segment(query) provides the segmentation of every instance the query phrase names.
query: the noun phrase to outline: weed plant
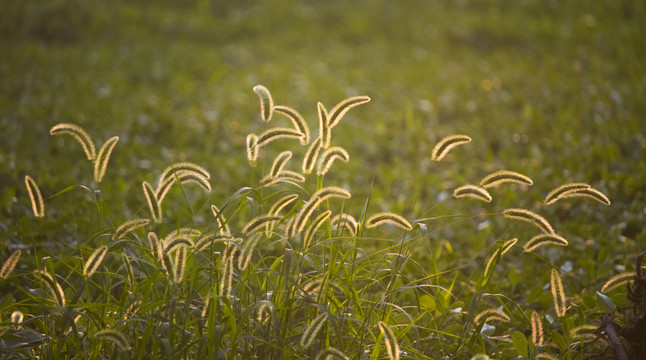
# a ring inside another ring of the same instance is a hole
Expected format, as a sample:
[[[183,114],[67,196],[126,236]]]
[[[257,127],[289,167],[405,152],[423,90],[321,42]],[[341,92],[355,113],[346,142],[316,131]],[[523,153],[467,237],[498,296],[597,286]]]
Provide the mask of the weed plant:
[[[624,284],[635,281],[634,271],[613,276],[598,292],[577,293],[568,278],[568,264],[554,262],[554,253],[566,252],[572,240],[560,233],[558,219],[546,209],[570,201],[595,201],[602,205],[612,204],[606,194],[586,183],[553,184],[556,188],[531,208],[497,208],[495,200],[503,186],[522,194],[534,184],[529,175],[502,168],[450,190],[452,194],[421,214],[398,214],[374,207],[369,194],[358,209],[349,203],[353,190],[330,182],[328,174],[351,160],[351,156],[335,138],[348,111],[371,100],[366,96],[350,97],[329,108],[318,102],[318,135],[313,137],[308,124],[296,109],[275,103],[268,88],[258,85],[253,90],[258,95],[264,131],[246,136],[248,165],[260,167],[264,175],[254,187],[242,187],[227,199],[195,204],[195,190],[210,192],[213,180],[208,169],[218,164],[169,163],[155,181],[140,179],[141,193],[133,217],[116,222],[104,216],[103,182],[110,182],[111,152],[119,150],[117,135],[108,139],[96,152],[94,139],[76,124],[58,124],[51,129],[52,136],[69,136],[78,142],[94,170],[92,183],[70,187],[53,194],[42,194],[38,186],[44,175],[23,178],[38,232],[47,232],[48,201],[81,189],[89,193],[97,215],[87,219],[90,230],[63,252],[51,252],[37,245],[10,253],[1,267],[0,352],[5,358],[154,359],[372,359],[507,358],[570,359],[592,354],[613,355],[613,340],[599,320],[602,314],[618,312],[608,293],[617,294]],[[442,260],[460,253],[442,234],[453,220],[466,221],[476,218],[496,219],[493,242],[474,234],[473,245],[479,255],[452,263]],[[448,161],[473,139],[468,135],[444,135],[429,155],[434,167]],[[485,207],[487,213],[459,214],[440,213],[441,203],[462,202]],[[167,200],[179,200],[191,210],[187,216],[169,215]],[[197,217],[209,218],[203,226]]]

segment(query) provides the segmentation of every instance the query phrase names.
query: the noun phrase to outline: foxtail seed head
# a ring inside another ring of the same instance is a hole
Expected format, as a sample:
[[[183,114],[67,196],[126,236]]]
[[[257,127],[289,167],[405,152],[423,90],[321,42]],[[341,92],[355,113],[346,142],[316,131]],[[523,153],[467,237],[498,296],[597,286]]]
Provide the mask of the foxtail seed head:
[[[541,234],[532,238],[525,244],[524,249],[527,252],[531,252],[539,247],[547,244],[551,244],[561,246],[568,246],[568,241],[564,238],[556,234]]]
[[[268,122],[270,121],[273,113],[274,105],[272,97],[270,92],[265,86],[261,85],[255,85],[253,91],[258,95],[260,103],[260,110],[261,116],[263,121]]]
[[[39,188],[35,181],[28,175],[25,178],[25,183],[30,199],[34,216],[39,217],[44,217],[45,211],[44,201]]]
[[[400,350],[398,342],[394,332],[384,321],[379,321],[378,324],[379,329],[383,335],[389,360],[400,360]]]
[[[592,186],[584,183],[567,183],[556,188],[549,192],[544,201],[544,205],[549,205],[557,201],[562,198],[565,193],[572,191],[588,189]]]
[[[0,278],[5,279],[12,273],[21,257],[22,251],[19,249],[17,249],[9,256],[3,265],[0,271]]]
[[[355,218],[351,215],[346,213],[347,214],[338,214],[334,216],[331,220],[331,225],[336,226],[345,227],[349,231],[352,236],[356,236],[358,229],[359,225]]]
[[[87,260],[83,270],[83,274],[88,278],[92,276],[96,271],[103,261],[108,251],[108,246],[104,245],[96,249],[90,256]]]
[[[535,310],[531,315],[531,325],[532,337],[532,341],[535,346],[539,346],[543,344],[543,332],[542,321],[540,316]]]
[[[487,202],[491,202],[492,198],[488,191],[481,187],[476,186],[472,185],[465,185],[459,187],[455,189],[453,193],[453,197],[458,198],[468,197]]]
[[[607,196],[600,191],[594,188],[590,187],[591,188],[569,191],[562,194],[561,198],[585,197],[590,198],[603,204],[607,206],[611,205],[611,203]]]
[[[566,306],[566,300],[565,296],[564,289],[561,278],[557,270],[553,268],[551,271],[551,279],[550,284],[553,297],[555,311],[557,316],[561,317],[565,315],[567,309]]]
[[[100,183],[105,175],[110,157],[115,146],[119,139],[119,136],[114,136],[106,141],[106,142],[100,149],[94,163],[94,178],[96,183]]]
[[[85,153],[88,160],[94,160],[96,156],[96,152],[93,140],[90,136],[84,129],[77,125],[68,123],[60,123],[51,128],[50,133],[52,135],[67,134],[73,136],[81,145]]]
[[[275,140],[283,138],[301,138],[301,133],[297,130],[289,128],[276,127],[278,128],[273,128],[266,131],[261,134],[258,139],[256,146],[263,146]]]
[[[490,321],[510,322],[510,317],[502,311],[495,308],[491,308],[478,313],[474,318],[474,323],[478,325],[485,322]]]
[[[340,121],[343,116],[352,108],[368,102],[371,100],[369,96],[355,96],[343,100],[336,105],[332,109],[329,114],[328,124],[330,129],[336,126]]]
[[[326,149],[330,146],[331,140],[331,128],[329,127],[327,110],[326,110],[324,105],[320,101],[317,104],[319,123],[320,132],[321,144],[320,143],[321,148]]]
[[[529,210],[517,208],[510,208],[503,211],[504,217],[519,220],[530,223],[536,226],[540,229],[545,233],[555,235],[555,233],[552,227],[546,219],[536,213]]]
[[[319,214],[317,217],[307,229],[304,234],[303,238],[302,247],[304,253],[307,251],[313,240],[316,232],[331,216],[331,210],[328,210]]]
[[[273,163],[269,174],[272,178],[278,176],[279,173],[283,170],[287,163],[291,158],[293,154],[291,151],[284,151],[279,154],[276,158]]]
[[[321,137],[318,137],[312,142],[307,151],[304,158],[302,166],[302,170],[303,174],[310,174],[312,171],[316,162],[319,153],[321,149]]]
[[[298,130],[302,135],[300,139],[301,145],[305,145],[309,144],[310,140],[310,131],[302,115],[295,110],[289,107],[285,106],[274,106],[275,111],[284,115],[290,119],[296,130]]]
[[[408,231],[412,231],[413,227],[408,220],[397,214],[389,212],[381,212],[383,213],[378,213],[370,217],[366,222],[366,228],[373,228],[379,226],[383,224],[389,224],[394,225],[402,229]]]
[[[331,147],[325,150],[321,156],[317,171],[317,176],[323,176],[328,172],[332,165],[333,161],[337,158],[347,163],[349,160],[349,155],[347,151],[341,147],[335,146],[336,147]]]
[[[625,272],[614,276],[607,280],[602,287],[600,291],[603,293],[610,291],[623,285],[635,279],[635,272]]]
[[[311,321],[309,325],[305,330],[301,338],[300,343],[302,347],[307,348],[311,346],[317,335],[320,330],[321,330],[327,319],[327,315],[328,314],[324,313],[319,315]]]
[[[503,255],[511,249],[512,249],[515,244],[517,243],[518,239],[519,238],[514,238],[506,241],[501,248],[502,252],[501,251],[501,255]]]
[[[150,219],[144,219],[135,219],[128,221],[117,228],[115,232],[112,237],[112,241],[117,240],[124,238],[128,234],[136,229],[147,225],[150,223]]]
[[[259,146],[257,145],[258,141],[258,136],[254,134],[248,134],[246,138],[247,156],[248,161],[251,166],[255,166],[257,162],[258,152]]]
[[[523,184],[528,186],[533,184],[532,179],[524,175],[517,172],[505,170],[501,170],[492,173],[484,177],[481,181],[480,185],[482,188],[486,188],[495,187],[501,184],[509,182]]]
[[[466,135],[452,135],[442,139],[437,143],[432,152],[431,160],[436,161],[441,161],[451,149],[459,145],[467,143],[473,141],[470,137]]]
[[[162,216],[162,210],[161,205],[157,198],[155,191],[151,185],[147,182],[145,180],[142,184],[143,191],[147,201],[147,203],[151,212],[152,220],[156,223],[160,223]]]

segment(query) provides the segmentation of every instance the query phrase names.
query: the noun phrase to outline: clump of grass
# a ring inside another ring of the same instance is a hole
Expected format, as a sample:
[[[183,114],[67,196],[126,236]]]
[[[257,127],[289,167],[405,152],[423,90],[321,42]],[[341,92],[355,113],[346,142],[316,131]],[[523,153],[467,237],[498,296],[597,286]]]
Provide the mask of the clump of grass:
[[[118,226],[99,224],[97,233],[88,234],[69,255],[38,256],[34,269],[16,271],[23,251],[13,251],[0,270],[1,281],[16,282],[28,273],[35,277],[34,288],[22,293],[23,297],[0,310],[11,314],[11,321],[28,330],[5,329],[17,337],[29,330],[38,341],[25,342],[32,355],[44,357],[59,353],[97,358],[225,358],[302,359],[397,358],[490,357],[568,357],[571,350],[565,339],[582,337],[585,319],[577,319],[577,331],[571,332],[573,319],[568,316],[563,280],[554,263],[543,268],[549,275],[553,304],[545,304],[539,293],[521,297],[505,294],[501,276],[517,276],[516,269],[535,261],[539,266],[554,259],[540,257],[535,250],[544,245],[569,245],[542,215],[520,207],[471,215],[451,214],[415,219],[408,210],[403,216],[388,209],[373,210],[369,197],[360,213],[356,211],[351,190],[328,182],[335,160],[350,162],[350,154],[331,132],[350,110],[371,100],[365,95],[340,100],[329,112],[321,102],[317,103],[319,134],[313,138],[305,118],[294,108],[275,104],[269,89],[261,84],[252,89],[259,96],[261,121],[269,124],[275,111],[288,119],[292,127],[272,127],[246,137],[246,157],[252,167],[260,162],[269,172],[255,185],[242,187],[228,199],[209,198],[207,203],[194,205],[186,194],[192,213],[187,217],[162,211],[162,203],[172,189],[194,183],[207,192],[211,190],[211,174],[206,167],[187,161],[169,164],[158,178],[156,185],[141,179],[140,208]],[[457,267],[442,268],[456,253],[450,239],[437,240],[451,233],[440,220],[456,217],[469,220],[480,217],[503,217],[530,223],[542,231],[524,244],[523,251],[513,257],[518,237],[487,238],[488,244],[473,245],[482,256]],[[466,185],[453,189],[453,198],[476,198],[479,206],[496,206],[488,189],[507,183],[533,185],[531,177],[504,169],[488,174],[477,185]],[[52,135],[69,134],[81,144],[88,159],[94,162],[94,183],[102,182],[118,137],[112,137],[96,152],[90,135],[77,125],[59,124],[51,130]],[[585,183],[569,183],[550,192],[543,203],[552,204],[563,198],[585,196],[609,205],[608,197]],[[431,160],[442,161],[453,148],[472,141],[466,134],[444,137],[433,149]],[[44,201],[33,178],[26,176],[25,183],[35,217],[44,217]],[[604,293],[634,279],[634,273],[614,276],[600,288]],[[543,330],[541,313],[548,317],[549,306],[559,318],[551,322],[551,332]],[[300,172],[290,171],[287,166],[303,155]],[[294,146],[269,158],[277,143]],[[538,272],[532,278],[544,280]],[[513,286],[524,287],[520,280]]]

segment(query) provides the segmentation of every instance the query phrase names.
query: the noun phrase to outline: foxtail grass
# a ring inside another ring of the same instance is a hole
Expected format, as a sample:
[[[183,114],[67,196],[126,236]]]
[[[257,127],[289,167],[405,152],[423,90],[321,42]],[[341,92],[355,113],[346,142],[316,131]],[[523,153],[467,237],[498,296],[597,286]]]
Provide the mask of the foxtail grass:
[[[349,231],[352,236],[356,236],[358,229],[359,225],[356,219],[352,215],[348,214],[339,214],[332,217],[331,222],[331,226],[344,227]]]
[[[629,282],[635,280],[635,272],[625,272],[616,275],[608,279],[603,285],[600,291],[603,293],[610,291],[628,283]]]
[[[321,139],[323,138],[319,137],[314,140],[308,148],[303,161],[302,166],[302,170],[303,174],[310,174],[314,167],[320,151],[322,147],[321,144]]]
[[[525,185],[531,186],[533,183],[532,179],[525,175],[521,174],[517,172],[506,170],[502,170],[491,173],[483,178],[480,183],[481,188],[485,188],[496,187],[504,183],[517,183]]]
[[[330,110],[328,120],[327,119],[329,128],[332,128],[336,126],[347,112],[354,107],[364,104],[370,101],[370,97],[366,96],[354,96],[343,100],[336,105]]]
[[[349,160],[349,155],[347,151],[341,147],[335,146],[327,149],[321,154],[321,158],[318,165],[317,174],[319,176],[324,176],[330,169],[334,160],[339,159],[342,161],[347,163]]]
[[[309,144],[310,140],[310,131],[308,126],[301,114],[295,110],[289,107],[285,106],[274,106],[274,111],[282,114],[289,118],[296,130],[298,130],[302,135],[300,139],[301,145],[305,145]]]
[[[145,180],[142,184],[143,191],[148,205],[151,213],[152,219],[155,223],[161,223],[162,215],[162,210],[161,205],[158,199],[155,191],[152,186],[147,182]]]
[[[248,161],[251,166],[255,166],[257,162],[258,152],[258,136],[254,134],[248,134],[246,138],[246,146],[247,150],[246,152]]]
[[[96,183],[101,183],[106,172],[108,163],[114,148],[119,139],[119,136],[114,136],[106,141],[104,145],[100,149],[95,160],[94,165],[94,179]]]
[[[20,259],[22,254],[22,250],[18,249],[11,253],[11,254],[5,261],[0,271],[0,278],[5,279],[9,277],[14,270]]]
[[[560,198],[566,198],[585,197],[590,198],[607,206],[611,206],[611,202],[607,196],[600,191],[594,188],[590,187],[591,188],[584,189],[574,190],[563,193]]]
[[[96,155],[96,151],[94,143],[92,139],[88,133],[84,129],[77,125],[69,123],[60,123],[51,128],[50,133],[52,135],[67,134],[72,136],[79,142],[83,149],[85,153],[87,159],[91,161],[95,159]]]
[[[295,138],[297,139],[301,137],[301,133],[297,130],[292,129],[288,128],[278,127],[276,128],[272,128],[264,132],[259,136],[257,141],[256,146],[263,146],[269,143],[279,139],[291,138]]]
[[[128,234],[139,228],[146,226],[151,223],[150,219],[137,218],[139,219],[134,219],[126,222],[118,227],[112,237],[112,241],[117,240],[124,238]]]
[[[312,320],[303,333],[300,342],[301,346],[305,348],[309,348],[312,344],[316,338],[318,334],[327,320],[328,315],[326,313],[322,313]]]
[[[476,325],[480,325],[484,323],[489,321],[508,322],[511,320],[509,316],[502,311],[495,308],[491,308],[483,311],[477,314],[474,318],[474,322]]]
[[[565,294],[564,289],[560,275],[556,269],[551,269],[551,278],[550,283],[552,295],[553,296],[554,308],[557,316],[562,317],[565,315],[567,308]]]
[[[555,231],[547,220],[541,216],[534,212],[529,210],[517,208],[510,208],[503,211],[503,215],[507,218],[519,220],[530,223],[537,227],[545,233],[555,235]]]
[[[120,332],[116,330],[112,329],[104,329],[95,333],[94,337],[99,340],[104,340],[109,342],[115,345],[118,350],[122,352],[127,352],[130,348],[129,342],[125,336]]]
[[[328,118],[328,114],[326,109],[324,105],[320,102],[318,102],[317,105],[319,124],[321,142],[320,147],[326,150],[330,146],[331,142],[331,129],[329,126]]]
[[[447,155],[449,151],[457,146],[471,142],[472,140],[469,136],[465,135],[451,135],[440,140],[436,145],[432,151],[431,160],[436,161],[440,161]]]
[[[389,360],[400,360],[400,349],[398,341],[392,328],[387,325],[384,321],[378,321],[378,327],[383,336],[386,349]]]
[[[316,218],[310,225],[305,232],[303,236],[303,240],[302,245],[303,252],[307,251],[312,243],[314,236],[316,232],[330,217],[332,213],[331,210],[327,210],[327,211],[320,213]]]
[[[388,224],[393,225],[407,231],[411,231],[413,228],[412,224],[402,216],[394,213],[388,212],[382,212],[373,215],[366,220],[366,228],[373,228],[381,225]]]
[[[260,110],[261,116],[263,121],[268,122],[271,120],[274,108],[274,103],[270,92],[265,86],[261,85],[257,85],[253,87],[253,91],[258,95],[260,103]]]
[[[453,193],[453,197],[458,198],[468,197],[487,202],[490,202],[492,199],[492,197],[487,190],[482,187],[467,184],[469,185],[464,185],[454,189]]]
[[[567,192],[574,191],[588,189],[592,186],[584,183],[567,183],[556,188],[549,192],[544,201],[544,205],[550,205],[562,198],[564,194],[569,193]]]
[[[104,245],[96,249],[88,258],[83,269],[83,274],[88,278],[92,276],[96,271],[102,263],[108,251],[108,246]]]
[[[29,195],[34,216],[39,217],[44,217],[45,213],[45,207],[43,198],[39,188],[35,181],[28,174],[25,178],[25,185]]]
[[[274,161],[271,168],[269,175],[272,177],[276,177],[285,167],[287,163],[291,158],[293,154],[291,151],[284,151],[279,154]]]
[[[42,270],[34,270],[34,274],[41,282],[47,289],[54,298],[57,304],[64,307],[66,304],[66,300],[65,295],[63,289],[53,276],[49,272]]]
[[[540,346],[543,344],[544,338],[542,322],[541,317],[536,311],[533,311],[530,318],[531,325],[532,343],[536,346]]]
[[[501,248],[501,255],[503,255],[513,248],[516,243],[517,243],[518,239],[519,238],[513,238],[504,242],[504,243]]]
[[[527,252],[531,252],[544,245],[549,244],[561,246],[568,246],[568,241],[564,238],[559,235],[555,234],[540,234],[530,239],[524,246],[524,250]]]

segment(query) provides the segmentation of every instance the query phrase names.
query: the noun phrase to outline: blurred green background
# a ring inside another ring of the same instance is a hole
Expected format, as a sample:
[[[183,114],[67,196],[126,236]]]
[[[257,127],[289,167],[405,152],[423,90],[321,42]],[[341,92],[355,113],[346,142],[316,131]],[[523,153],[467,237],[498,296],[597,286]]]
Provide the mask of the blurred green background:
[[[299,109],[317,135],[316,102],[321,101],[329,108],[347,96],[370,95],[372,102],[352,110],[335,129],[333,143],[349,150],[351,162],[335,164],[325,184],[343,186],[353,192],[351,211],[358,216],[368,194],[372,193],[371,211],[392,210],[412,219],[453,214],[483,214],[481,218],[436,226],[451,242],[468,244],[470,240],[459,236],[460,224],[473,233],[486,216],[512,206],[535,208],[549,190],[567,181],[587,182],[607,194],[614,203],[608,208],[588,200],[573,200],[559,207],[539,210],[549,219],[582,250],[589,238],[604,244],[623,244],[615,257],[622,259],[645,245],[646,187],[646,47],[644,43],[646,3],[640,0],[590,1],[525,0],[521,1],[249,1],[146,1],[0,0],[0,150],[1,242],[14,246],[36,239],[54,243],[98,231],[97,222],[77,220],[94,217],[88,191],[76,190],[46,201],[48,215],[35,234],[23,180],[26,173],[37,179],[45,198],[73,184],[92,186],[92,167],[71,137],[49,135],[49,128],[63,121],[82,125],[100,146],[109,136],[120,136],[101,189],[107,217],[115,226],[135,216],[148,216],[140,182],[153,182],[170,161],[192,161],[211,170],[213,191],[205,196],[200,189],[188,188],[192,205],[206,217],[209,204],[224,204],[239,187],[257,185],[278,152],[289,147],[297,153],[290,168],[296,170],[304,149],[295,141],[273,145],[263,153],[259,166],[252,168],[245,162],[245,137],[248,132],[260,133],[268,126],[259,119],[258,98],[250,89],[259,82],[271,90],[275,103]],[[456,186],[477,182],[488,172],[507,168],[533,177],[535,185],[527,190],[513,186],[496,190],[491,205],[469,200],[442,201]],[[437,140],[455,133],[471,135],[473,142],[455,149],[445,162],[433,163],[428,159]],[[168,212],[172,223],[189,211],[182,194],[174,193],[178,206]],[[501,236],[505,226],[499,224],[492,236]],[[313,191],[316,182],[311,179],[305,187]]]

